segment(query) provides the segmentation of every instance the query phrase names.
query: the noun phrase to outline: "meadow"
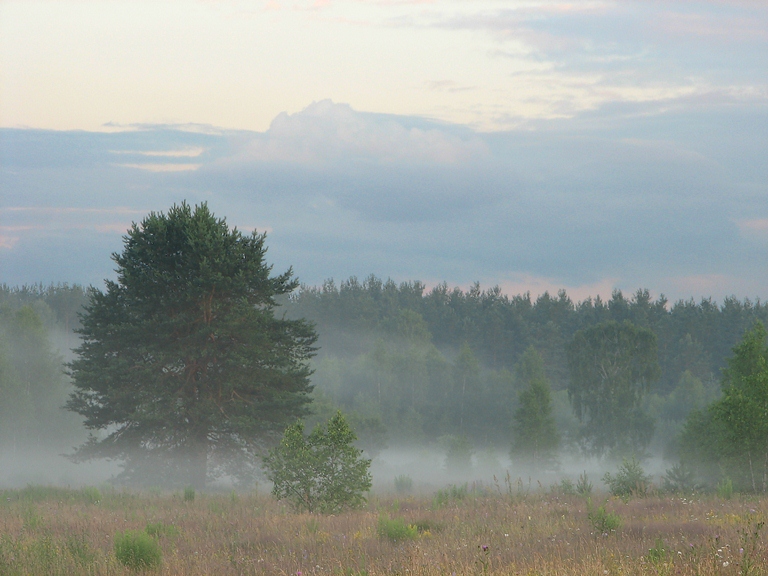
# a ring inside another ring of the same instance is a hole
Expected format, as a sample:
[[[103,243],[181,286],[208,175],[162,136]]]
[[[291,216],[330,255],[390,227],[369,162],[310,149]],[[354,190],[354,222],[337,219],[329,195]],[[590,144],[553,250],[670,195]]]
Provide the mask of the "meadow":
[[[446,575],[690,575],[767,574],[768,564],[763,521],[768,511],[768,499],[735,495],[730,500],[713,495],[659,495],[623,500],[596,492],[587,497],[554,490],[533,490],[509,482],[501,486],[458,486],[423,495],[373,495],[364,509],[330,516],[296,513],[286,504],[261,493],[130,492],[107,488],[68,489],[36,486],[0,492],[0,575],[119,575],[145,572],[166,575],[385,575],[431,576]],[[152,570],[131,570],[117,560],[114,541],[129,530],[145,532],[162,549],[162,562]]]

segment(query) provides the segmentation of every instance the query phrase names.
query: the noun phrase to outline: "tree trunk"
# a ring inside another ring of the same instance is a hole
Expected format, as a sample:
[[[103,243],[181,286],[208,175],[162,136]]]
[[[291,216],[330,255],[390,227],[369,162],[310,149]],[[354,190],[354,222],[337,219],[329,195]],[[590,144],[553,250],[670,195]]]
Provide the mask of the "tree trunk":
[[[757,493],[754,472],[753,467],[753,463],[751,453],[751,451],[748,451],[748,456],[750,472],[753,491],[755,493]]]

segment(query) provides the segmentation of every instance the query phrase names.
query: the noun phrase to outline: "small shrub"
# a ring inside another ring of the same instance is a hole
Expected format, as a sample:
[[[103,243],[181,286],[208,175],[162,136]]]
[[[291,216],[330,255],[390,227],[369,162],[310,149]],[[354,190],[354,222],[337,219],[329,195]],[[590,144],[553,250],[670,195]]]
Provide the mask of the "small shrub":
[[[120,563],[129,568],[135,570],[143,570],[156,568],[160,565],[162,557],[161,549],[156,539],[152,537],[144,531],[138,531],[128,530],[124,532],[116,534],[114,541],[114,549],[116,558]]]
[[[616,513],[607,512],[604,505],[594,508],[590,500],[587,504],[588,512],[588,518],[595,532],[603,534],[608,534],[619,529],[621,525],[621,519]]]
[[[463,500],[468,496],[469,492],[467,483],[459,486],[455,485],[451,485],[445,489],[438,490],[433,499],[433,508],[438,509],[449,503],[451,501],[459,501]]]
[[[588,496],[592,493],[593,485],[589,480],[585,470],[579,477],[576,486],[576,491],[579,495],[584,496]]]
[[[615,476],[606,472],[603,478],[603,482],[609,486],[611,494],[626,500],[631,496],[638,496],[642,497],[647,496],[651,488],[651,477],[645,473],[639,461],[634,457],[630,460],[624,459]]]
[[[733,496],[734,491],[733,486],[733,482],[729,477],[725,477],[717,484],[716,489],[718,497],[723,499],[730,500]]]
[[[576,495],[576,488],[573,483],[569,478],[564,478],[560,480],[559,488],[559,492],[565,495]]]
[[[190,486],[188,486],[184,488],[183,499],[185,502],[190,502],[194,501],[195,497],[195,491],[194,487]]]
[[[413,484],[413,480],[409,476],[405,475],[399,475],[394,478],[394,484],[395,492],[399,494],[406,494],[411,492]]]
[[[381,514],[378,519],[377,532],[379,538],[389,540],[393,542],[416,539],[419,533],[418,528],[414,525],[407,525],[404,520],[400,518],[390,518],[386,515]]]
[[[442,525],[427,519],[416,521],[413,525],[417,530],[419,534],[424,534],[426,533],[435,534],[439,533],[442,529]]]

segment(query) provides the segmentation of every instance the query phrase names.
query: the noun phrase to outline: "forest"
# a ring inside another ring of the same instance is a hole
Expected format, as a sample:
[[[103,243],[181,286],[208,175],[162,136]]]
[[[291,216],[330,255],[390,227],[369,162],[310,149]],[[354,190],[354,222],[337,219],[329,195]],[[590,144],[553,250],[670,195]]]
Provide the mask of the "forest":
[[[477,283],[467,290],[442,284],[429,289],[419,281],[398,283],[371,275],[362,282],[352,277],[337,284],[331,279],[319,287],[305,286],[281,299],[279,309],[289,318],[305,318],[313,322],[319,335],[317,355],[312,361],[312,416],[307,417],[308,427],[343,409],[367,453],[374,458],[383,448],[398,446],[439,446],[462,457],[489,449],[525,453],[525,443],[526,391],[538,382],[545,414],[553,423],[552,439],[540,464],[544,467],[557,466],[556,448],[602,457],[659,454],[672,461],[678,460],[680,434],[690,413],[702,410],[720,397],[722,375],[735,346],[756,321],[768,322],[768,308],[760,302],[732,297],[718,303],[711,300],[668,302],[662,295],[654,299],[646,289],[628,296],[617,290],[607,302],[597,297],[574,303],[563,290],[556,295],[506,295],[497,287],[484,289]],[[0,288],[0,444],[5,452],[24,446],[51,446],[60,451],[84,440],[85,434],[76,416],[61,409],[71,388],[64,366],[78,340],[79,313],[87,299],[87,288],[65,284]],[[593,419],[591,437],[588,418],[574,400],[583,397],[574,386],[576,336],[601,326],[653,336],[642,387],[632,391],[631,410],[619,427],[635,421],[638,428],[625,444],[600,444],[600,425],[610,436],[610,418]]]

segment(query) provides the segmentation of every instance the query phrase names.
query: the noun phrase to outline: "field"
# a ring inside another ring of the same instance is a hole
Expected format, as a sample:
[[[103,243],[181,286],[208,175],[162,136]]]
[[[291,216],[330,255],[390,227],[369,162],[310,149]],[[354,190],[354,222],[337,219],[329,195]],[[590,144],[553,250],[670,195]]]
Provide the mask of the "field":
[[[25,489],[0,491],[0,575],[136,574],[116,560],[114,541],[125,530],[147,531],[162,549],[162,564],[148,573],[171,575],[227,575],[256,574],[283,575],[445,575],[486,574],[495,575],[768,574],[768,549],[762,523],[768,511],[768,499],[735,497],[727,500],[713,495],[634,498],[625,502],[599,493],[587,498],[548,491],[533,492],[496,486],[477,490],[456,487],[425,496],[373,496],[365,509],[332,516],[301,514],[263,494],[140,493],[91,488],[75,490],[30,486]]]

